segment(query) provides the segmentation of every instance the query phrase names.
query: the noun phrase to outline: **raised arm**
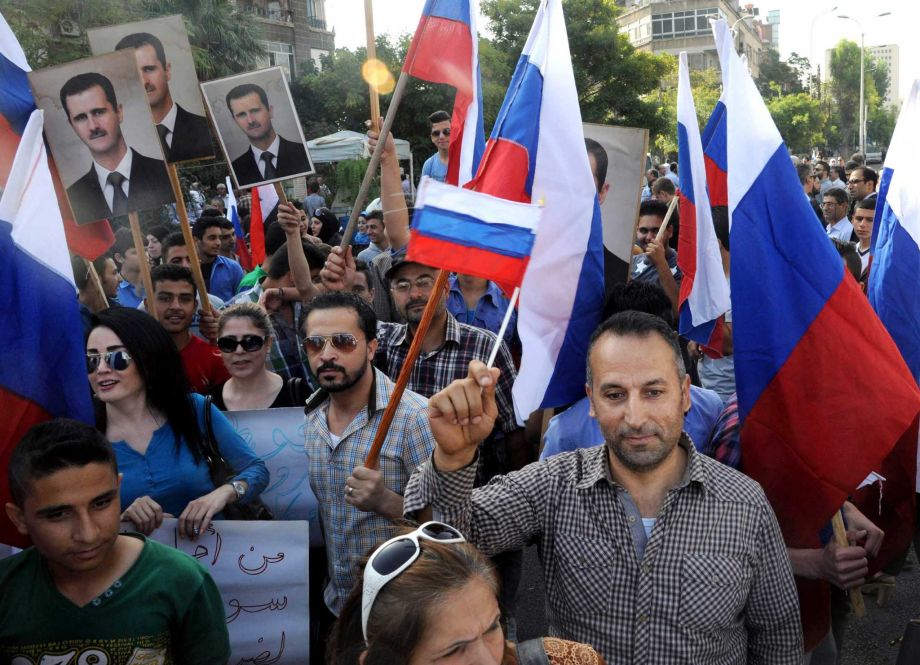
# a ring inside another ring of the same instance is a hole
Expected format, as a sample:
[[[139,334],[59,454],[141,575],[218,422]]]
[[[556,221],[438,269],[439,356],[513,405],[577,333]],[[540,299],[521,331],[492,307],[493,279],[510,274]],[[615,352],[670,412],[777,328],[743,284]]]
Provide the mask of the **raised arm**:
[[[384,217],[384,224],[388,240],[392,250],[398,250],[408,245],[409,239],[409,218],[404,193],[402,189],[395,143],[391,133],[387,137],[381,159],[381,201]],[[378,136],[376,132],[370,131],[368,135],[370,151],[374,151]]]

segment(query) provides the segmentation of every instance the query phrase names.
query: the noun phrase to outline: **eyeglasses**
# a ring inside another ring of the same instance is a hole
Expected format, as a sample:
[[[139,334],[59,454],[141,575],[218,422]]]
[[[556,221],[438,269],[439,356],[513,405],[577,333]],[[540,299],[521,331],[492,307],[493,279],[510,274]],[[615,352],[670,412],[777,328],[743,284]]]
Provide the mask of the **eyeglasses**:
[[[323,351],[326,345],[327,341],[331,341],[333,348],[342,352],[349,353],[353,351],[357,348],[358,342],[357,338],[353,335],[349,333],[336,333],[336,334],[324,336],[320,335],[307,336],[304,340],[303,347],[307,353],[317,354]]]
[[[849,181],[848,179],[848,184],[854,184],[864,183],[866,179],[850,179]]]
[[[451,128],[446,128],[442,129],[435,129],[431,130],[431,137],[437,137],[441,135],[450,136],[451,132]]]
[[[86,353],[86,361],[87,373],[92,374],[97,371],[103,359],[106,364],[111,370],[118,371],[124,371],[129,367],[132,361],[131,355],[125,350],[118,350],[105,353]]]
[[[227,353],[231,353],[235,351],[239,345],[244,352],[252,352],[260,349],[267,340],[267,336],[260,336],[251,334],[247,334],[238,339],[231,336],[220,337],[217,341],[217,345],[220,351]]]
[[[380,590],[390,581],[407,569],[421,554],[420,539],[447,544],[467,542],[465,538],[456,528],[440,522],[430,521],[423,524],[413,532],[390,539],[377,548],[368,560],[364,571],[362,601],[362,627],[365,640],[367,639],[367,625],[370,612]]]
[[[427,291],[431,289],[435,283],[435,279],[429,276],[418,277],[413,283],[408,280],[400,280],[391,285],[391,289],[399,293],[405,293],[409,292],[413,285],[421,291]]]

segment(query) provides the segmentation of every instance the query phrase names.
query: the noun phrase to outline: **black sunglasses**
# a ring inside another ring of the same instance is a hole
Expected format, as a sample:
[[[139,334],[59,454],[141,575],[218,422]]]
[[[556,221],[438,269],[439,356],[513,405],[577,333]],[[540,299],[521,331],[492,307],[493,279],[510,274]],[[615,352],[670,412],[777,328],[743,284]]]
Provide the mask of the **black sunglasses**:
[[[446,128],[438,130],[432,130],[430,136],[435,137],[443,134],[445,136],[450,136],[451,132],[451,128]]]
[[[106,364],[111,370],[118,371],[123,371],[127,369],[133,360],[131,356],[126,350],[118,350],[105,353],[86,353],[86,361],[87,373],[91,374],[97,371],[103,358]]]
[[[245,352],[251,352],[261,349],[267,339],[267,336],[262,336],[247,334],[240,339],[230,336],[220,337],[217,341],[217,345],[220,351],[227,353],[233,353],[240,345]]]
[[[335,334],[326,336],[318,335],[309,336],[304,339],[303,346],[308,353],[316,354],[322,352],[326,345],[327,340],[331,341],[333,347],[338,350],[343,352],[348,353],[356,349],[358,344],[357,338],[353,335],[349,333],[337,333]]]

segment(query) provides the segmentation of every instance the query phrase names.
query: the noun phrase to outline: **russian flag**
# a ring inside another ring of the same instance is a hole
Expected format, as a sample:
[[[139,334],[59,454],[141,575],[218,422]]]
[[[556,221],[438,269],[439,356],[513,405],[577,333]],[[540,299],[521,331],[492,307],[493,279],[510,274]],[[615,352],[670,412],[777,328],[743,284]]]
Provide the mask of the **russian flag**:
[[[253,269],[252,258],[248,247],[246,243],[245,235],[239,215],[237,201],[235,197],[230,177],[226,175],[226,186],[228,194],[229,209],[227,210],[227,214],[234,227],[236,242],[235,250],[242,266],[247,272]],[[250,217],[250,222],[252,221],[252,217]]]
[[[457,89],[452,117],[447,183],[464,186],[476,172],[484,150],[484,133],[481,82],[478,54],[478,37],[475,20],[478,13],[478,2],[474,0],[426,0],[421,19],[407,53],[403,71],[412,76],[434,83],[447,84]]]
[[[406,259],[447,270],[478,276],[497,282],[507,289],[521,285],[535,239],[535,230],[540,217],[540,207],[501,199],[485,194],[440,183],[429,178],[424,178],[418,190]]]
[[[36,109],[25,126],[0,204],[0,256],[4,257],[4,267],[0,274],[0,311],[4,311],[4,323],[0,328],[0,449],[0,505],[10,500],[6,470],[13,447],[31,426],[54,417],[70,417],[93,423],[93,413],[85,366],[82,327],[70,261],[65,242],[61,217],[57,208],[47,202],[54,199],[54,190],[42,136],[43,112]],[[15,544],[23,542],[5,515],[0,521],[0,542]]]
[[[717,331],[721,332],[720,319],[731,306],[728,284],[724,271],[718,242],[715,233],[707,190],[705,163],[689,75],[686,52],[681,52],[679,58],[679,73],[677,103],[678,137],[680,172],[680,186],[679,191],[681,227],[678,250],[678,263],[684,275],[679,293],[679,331],[681,335],[702,345],[719,348]]]
[[[733,38],[725,21],[712,21],[712,28],[720,60],[723,86],[723,94],[717,102],[702,133],[708,194],[711,206],[727,206],[727,157],[726,140],[727,134],[725,122],[724,87],[727,75],[728,52],[733,49]]]
[[[585,366],[589,338],[599,322],[604,300],[604,273],[602,227],[595,182],[588,161],[561,0],[542,0],[497,119],[472,188],[499,198],[526,203],[537,202],[544,208],[531,257],[521,288],[518,325],[523,351],[520,370],[513,389],[516,417],[522,424],[534,410],[570,404],[584,396]]]
[[[251,261],[256,265],[261,265],[265,259],[265,229],[277,216],[277,207],[280,200],[275,185],[264,185],[251,189],[250,234]],[[228,192],[232,191],[228,186]]]
[[[871,471],[878,470],[920,411],[920,393],[899,351],[819,226],[812,224],[813,212],[804,197],[783,195],[800,189],[799,180],[780,135],[742,60],[730,50],[724,92],[727,137],[728,196],[731,224],[731,286],[736,380],[742,425],[742,469],[764,487],[789,547],[820,548],[819,532]],[[846,340],[849,356],[843,359],[831,340]]]

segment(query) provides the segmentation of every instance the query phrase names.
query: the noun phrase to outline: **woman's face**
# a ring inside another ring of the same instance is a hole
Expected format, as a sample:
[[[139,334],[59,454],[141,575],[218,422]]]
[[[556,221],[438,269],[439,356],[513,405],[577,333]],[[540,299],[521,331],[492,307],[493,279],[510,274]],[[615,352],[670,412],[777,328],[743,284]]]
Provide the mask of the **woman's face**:
[[[118,273],[117,266],[113,258],[109,258],[105,261],[103,275],[100,275],[104,293],[107,297],[111,298],[116,296],[118,291],[118,287],[120,283],[120,277]]]
[[[146,239],[146,250],[149,257],[153,259],[159,259],[161,255],[162,247],[160,242],[157,237],[151,234],[147,234]]]
[[[270,346],[270,339],[262,343],[261,347],[253,351],[245,351],[242,345],[238,343],[233,352],[220,351],[223,361],[229,373],[235,378],[242,379],[250,377],[265,370],[266,356]],[[234,317],[227,320],[220,335],[220,339],[231,338],[238,342],[248,339],[257,338],[261,339],[265,337],[265,332],[261,330],[247,317]]]
[[[414,651],[409,665],[501,665],[504,649],[504,635],[500,623],[500,612],[495,594],[481,578],[476,577],[461,588],[449,594],[442,603],[432,610],[425,633]]]
[[[310,226],[311,234],[318,237],[320,234],[323,226],[322,221],[315,217],[312,218]]]
[[[88,374],[92,390],[101,402],[114,404],[126,399],[134,398],[140,395],[145,395],[146,389],[134,358],[128,361],[127,367],[118,371],[112,368],[106,355],[114,351],[127,351],[120,338],[110,328],[99,326],[91,331],[86,344],[87,359],[101,355],[96,369]]]

